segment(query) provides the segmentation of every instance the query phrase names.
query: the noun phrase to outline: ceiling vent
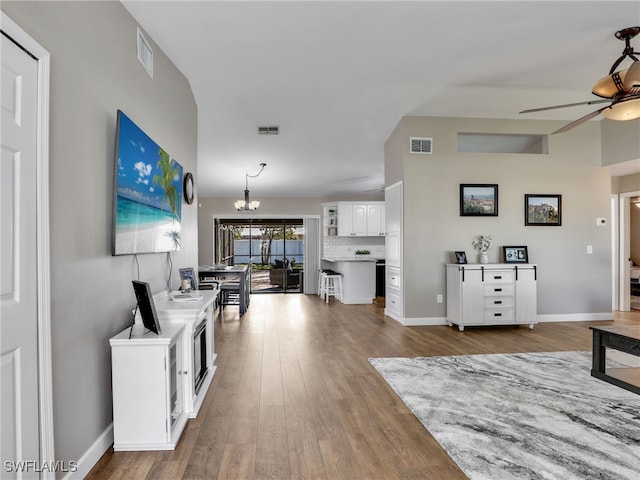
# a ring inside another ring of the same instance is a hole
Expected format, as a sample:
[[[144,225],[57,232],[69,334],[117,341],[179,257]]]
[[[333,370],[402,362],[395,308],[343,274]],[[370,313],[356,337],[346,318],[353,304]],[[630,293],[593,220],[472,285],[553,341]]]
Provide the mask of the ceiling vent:
[[[142,33],[142,32],[138,26],[137,31],[137,57],[140,62],[143,66],[152,79],[153,77],[153,52],[149,44]]]
[[[410,137],[410,152],[420,154],[432,154],[432,138],[418,137]]]
[[[278,135],[279,133],[279,127],[277,126],[258,126],[258,134],[261,135]]]

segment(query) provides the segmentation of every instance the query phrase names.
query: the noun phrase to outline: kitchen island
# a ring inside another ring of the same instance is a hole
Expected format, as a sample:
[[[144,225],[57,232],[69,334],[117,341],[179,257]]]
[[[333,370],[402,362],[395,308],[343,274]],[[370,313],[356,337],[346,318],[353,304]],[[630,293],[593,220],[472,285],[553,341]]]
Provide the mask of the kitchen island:
[[[355,257],[322,257],[322,269],[329,269],[342,274],[343,292],[343,304],[372,304],[375,297],[376,265],[376,259],[369,256]]]

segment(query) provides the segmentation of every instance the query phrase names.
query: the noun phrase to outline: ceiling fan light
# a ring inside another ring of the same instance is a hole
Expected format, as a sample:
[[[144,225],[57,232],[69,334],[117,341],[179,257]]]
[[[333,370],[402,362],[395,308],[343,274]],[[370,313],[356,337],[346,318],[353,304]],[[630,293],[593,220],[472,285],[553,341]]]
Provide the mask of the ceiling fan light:
[[[614,95],[625,91],[625,78],[628,70],[621,70],[623,71],[616,72],[601,79],[595,84],[592,90],[592,93],[603,98],[613,98]]]
[[[630,92],[636,88],[640,93],[640,61],[636,60],[632,64],[627,71],[627,73],[624,78],[624,88],[625,92]]]
[[[622,121],[632,120],[640,117],[640,99],[636,99],[618,103],[609,108],[605,108],[602,112],[602,115],[606,118],[611,120]]]

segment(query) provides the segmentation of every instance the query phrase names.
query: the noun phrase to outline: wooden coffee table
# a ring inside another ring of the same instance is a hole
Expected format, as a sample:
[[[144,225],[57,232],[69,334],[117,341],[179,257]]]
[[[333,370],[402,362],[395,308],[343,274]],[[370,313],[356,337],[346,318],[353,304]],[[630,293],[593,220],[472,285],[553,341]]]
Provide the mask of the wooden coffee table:
[[[592,364],[591,375],[607,382],[638,394],[640,394],[640,367],[606,368],[606,354],[607,348],[624,352],[631,355],[640,356],[640,327],[590,327],[593,332],[593,341]]]

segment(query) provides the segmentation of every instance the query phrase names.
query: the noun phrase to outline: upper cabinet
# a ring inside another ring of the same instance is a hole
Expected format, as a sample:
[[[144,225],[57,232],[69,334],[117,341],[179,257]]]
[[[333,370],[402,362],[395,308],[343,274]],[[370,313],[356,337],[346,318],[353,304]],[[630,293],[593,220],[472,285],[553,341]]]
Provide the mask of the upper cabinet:
[[[325,235],[330,236],[336,235],[339,236],[383,236],[385,223],[385,209],[384,202],[337,202],[324,205],[324,217]]]
[[[366,204],[367,226],[367,234],[370,236],[383,236],[385,233],[385,206],[383,202],[379,204]]]
[[[366,205],[362,204],[346,204],[338,203],[338,236],[367,236],[367,222]]]

